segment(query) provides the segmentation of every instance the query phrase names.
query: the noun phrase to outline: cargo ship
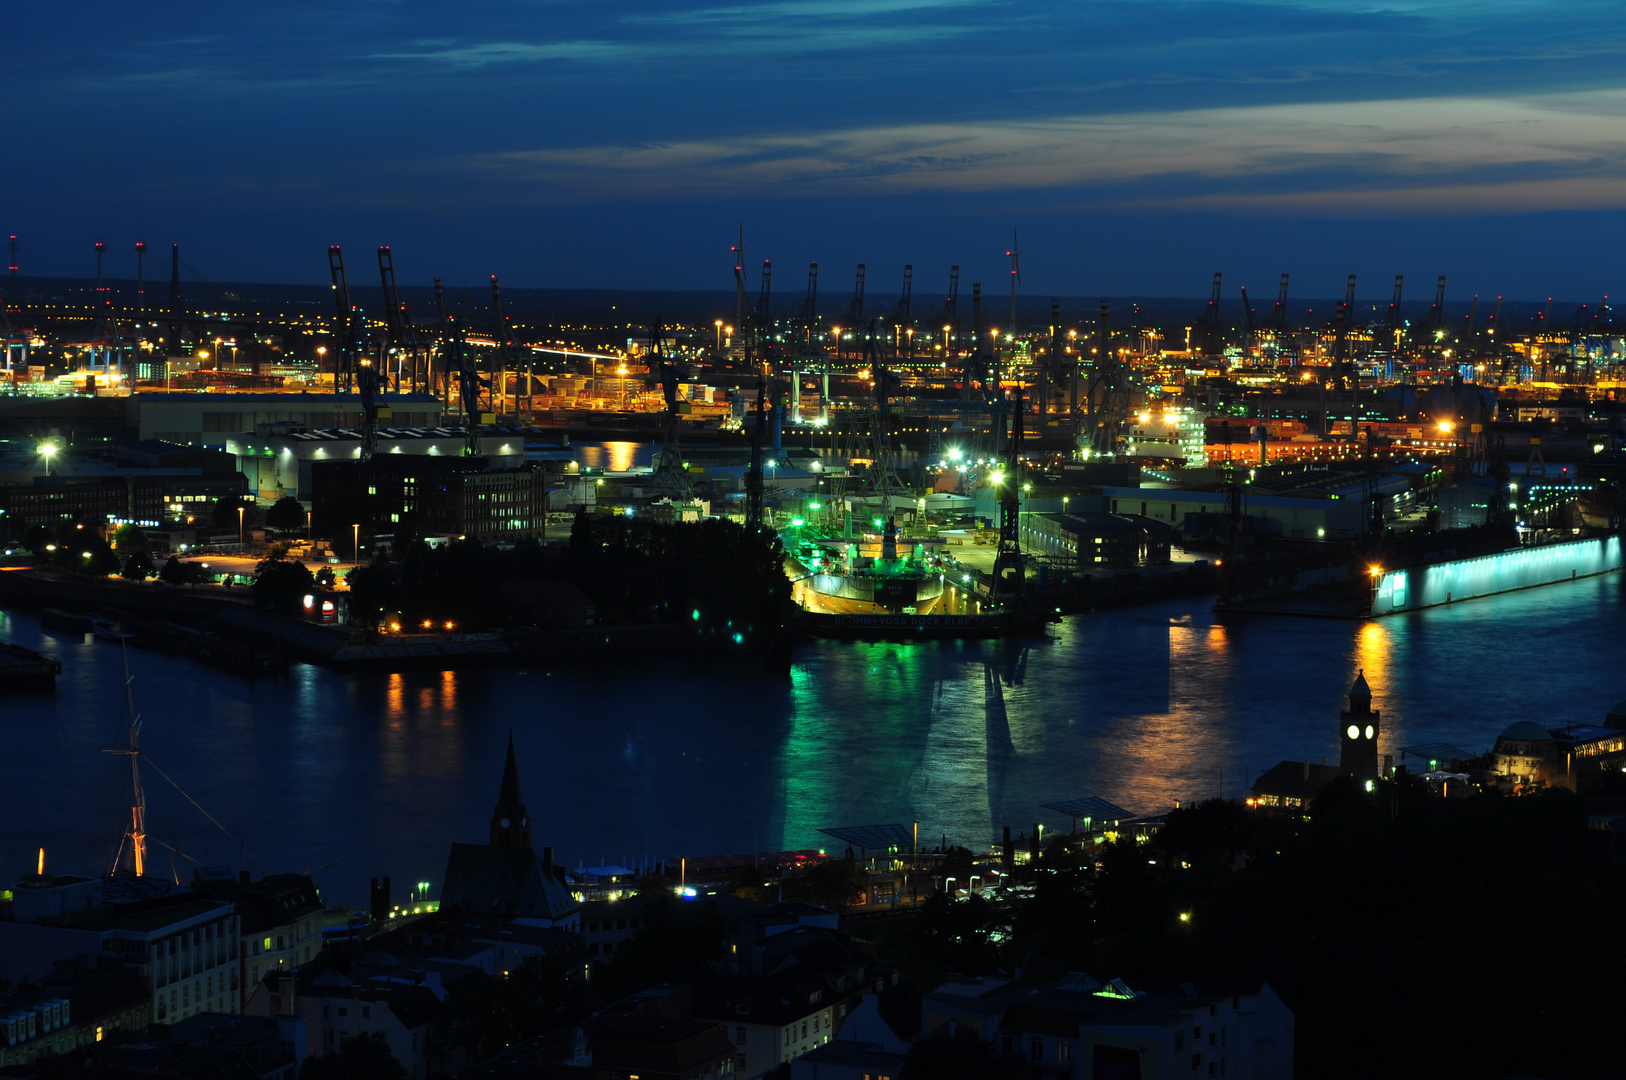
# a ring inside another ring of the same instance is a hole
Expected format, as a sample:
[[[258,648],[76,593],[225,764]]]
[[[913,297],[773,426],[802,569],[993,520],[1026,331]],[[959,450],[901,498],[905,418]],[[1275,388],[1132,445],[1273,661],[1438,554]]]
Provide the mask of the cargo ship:
[[[852,545],[833,551],[817,544],[805,544],[791,556],[792,570],[800,590],[802,605],[809,610],[837,614],[928,614],[936,607],[944,594],[944,573],[929,566],[919,550],[899,556],[895,522],[888,518],[883,531],[881,555],[874,559],[859,557]]]

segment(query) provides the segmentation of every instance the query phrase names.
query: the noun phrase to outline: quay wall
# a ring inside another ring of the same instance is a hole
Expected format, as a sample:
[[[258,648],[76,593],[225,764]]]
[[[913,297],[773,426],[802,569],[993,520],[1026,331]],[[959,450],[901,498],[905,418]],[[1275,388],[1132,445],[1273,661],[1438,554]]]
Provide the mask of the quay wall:
[[[1383,572],[1378,580],[1370,612],[1375,616],[1419,609],[1618,570],[1621,566],[1621,537],[1612,536],[1533,547],[1518,548],[1492,555]]]

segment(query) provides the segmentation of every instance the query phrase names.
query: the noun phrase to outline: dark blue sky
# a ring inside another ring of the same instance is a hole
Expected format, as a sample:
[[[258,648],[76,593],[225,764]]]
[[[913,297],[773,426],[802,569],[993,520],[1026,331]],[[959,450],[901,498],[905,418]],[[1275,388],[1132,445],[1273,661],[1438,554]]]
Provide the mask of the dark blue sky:
[[[808,260],[819,260],[827,296],[850,292],[853,263],[867,261],[873,288],[895,295],[903,262],[913,262],[922,294],[941,292],[950,262],[1002,293],[1011,227],[1020,226],[1025,293],[1201,295],[1215,269],[1262,297],[1290,270],[1296,295],[1334,296],[1351,270],[1373,298],[1400,272],[1418,299],[1446,272],[1451,293],[1579,299],[1626,291],[1614,254],[1626,237],[1626,25],[1619,2],[1208,2],[1059,3],[1052,0],[682,0],[616,3],[295,0],[259,5],[188,2],[137,6],[95,0],[84,5],[13,5],[3,68],[7,137],[0,232],[18,232],[31,273],[90,274],[93,240],[111,245],[110,272],[133,274],[133,242],[180,243],[187,261],[212,280],[324,281],[326,244],[392,245],[403,282],[478,282],[494,272],[516,287],[729,288],[734,231],[743,221],[749,262],[773,257],[780,289],[801,290]]]

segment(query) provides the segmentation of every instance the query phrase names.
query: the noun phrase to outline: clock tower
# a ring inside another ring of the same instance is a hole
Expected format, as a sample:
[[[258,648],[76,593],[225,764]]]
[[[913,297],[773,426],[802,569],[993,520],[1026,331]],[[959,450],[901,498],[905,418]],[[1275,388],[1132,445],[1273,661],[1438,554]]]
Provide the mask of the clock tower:
[[[490,823],[489,842],[492,847],[532,847],[532,828],[521,794],[512,732],[510,732],[504,769],[499,794]]]
[[[1359,782],[1378,779],[1380,775],[1377,741],[1380,730],[1380,713],[1371,709],[1372,695],[1362,670],[1358,675],[1349,693],[1350,707],[1340,713],[1340,770]]]

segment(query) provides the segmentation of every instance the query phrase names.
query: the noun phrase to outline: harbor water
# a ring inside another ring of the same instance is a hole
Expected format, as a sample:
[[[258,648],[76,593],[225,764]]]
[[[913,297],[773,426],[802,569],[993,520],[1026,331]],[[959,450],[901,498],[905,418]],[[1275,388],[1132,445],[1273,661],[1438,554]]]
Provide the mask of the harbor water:
[[[511,727],[537,839],[569,866],[834,845],[818,830],[843,825],[919,822],[922,839],[985,846],[1002,828],[1068,827],[1040,804],[1091,794],[1143,813],[1183,800],[1242,793],[1252,776],[1284,759],[1336,757],[1338,711],[1356,671],[1363,668],[1383,717],[1382,753],[1420,742],[1445,742],[1479,753],[1512,721],[1597,723],[1626,690],[1626,593],[1619,572],[1367,622],[1266,617],[1216,618],[1203,599],[1069,618],[1040,641],[881,643],[812,642],[798,647],[790,677],[712,668],[689,670],[644,656],[607,666],[345,675],[297,664],[287,676],[250,682],[167,654],[130,650],[149,810],[150,867],[187,878],[196,863],[268,872],[314,871],[330,902],[364,904],[369,876],[439,885],[452,840],[483,841]],[[120,647],[43,632],[34,614],[0,610],[0,636],[64,662],[56,692],[0,697],[0,880],[31,872],[40,846],[53,873],[95,873],[105,868],[129,816],[129,759],[104,752],[127,744]]]

